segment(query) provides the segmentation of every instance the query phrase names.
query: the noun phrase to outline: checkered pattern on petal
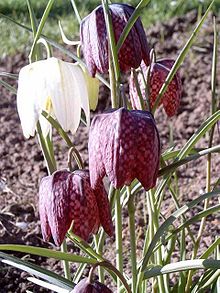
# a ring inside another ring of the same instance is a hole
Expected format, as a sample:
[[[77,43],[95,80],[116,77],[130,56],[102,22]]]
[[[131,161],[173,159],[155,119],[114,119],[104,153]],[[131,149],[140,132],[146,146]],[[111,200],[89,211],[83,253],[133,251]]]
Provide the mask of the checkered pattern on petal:
[[[89,137],[89,161],[91,177],[91,185],[95,189],[106,174],[115,188],[120,188],[124,185],[130,185],[135,178],[139,179],[146,190],[152,188],[156,183],[156,179],[159,166],[160,146],[159,136],[153,117],[149,112],[143,111],[129,111],[121,107],[120,109],[97,115],[92,122]],[[94,146],[99,145],[100,160],[98,160],[94,151]],[[97,132],[99,135],[94,136]]]
[[[89,172],[87,171],[82,171],[78,170],[78,171],[73,172],[69,178],[70,196],[70,202],[69,217],[74,221],[73,228],[73,232],[82,238],[87,241],[92,233],[97,233],[100,223],[98,208],[95,195],[90,185]]]
[[[150,95],[149,99],[151,108],[153,107],[160,90],[173,65],[175,61],[171,59],[162,59],[154,63],[151,68],[150,81]],[[178,71],[169,85],[160,102],[159,106],[162,104],[168,116],[170,117],[174,116],[177,112],[179,108],[182,91],[182,85],[180,75]],[[129,91],[132,107],[135,109],[142,109],[139,101],[138,95],[135,84],[133,74],[131,74],[129,82]],[[145,89],[145,85],[142,74],[138,72],[138,81],[143,98],[146,99]],[[143,61],[141,65],[144,75],[146,81],[147,78],[147,68]]]
[[[92,76],[94,76],[96,72],[103,73],[108,73],[108,39],[103,10],[102,6],[98,6],[95,10],[82,20],[80,32],[81,42],[85,60],[89,71]],[[120,68],[123,72],[127,72],[131,68],[138,68],[142,60],[148,65],[149,63],[149,48],[144,30],[140,19],[138,18],[128,35],[124,43],[120,49],[118,54]],[[117,43],[125,26],[134,11],[132,6],[125,4],[118,4],[114,3],[109,5],[109,10],[111,14],[116,43]]]

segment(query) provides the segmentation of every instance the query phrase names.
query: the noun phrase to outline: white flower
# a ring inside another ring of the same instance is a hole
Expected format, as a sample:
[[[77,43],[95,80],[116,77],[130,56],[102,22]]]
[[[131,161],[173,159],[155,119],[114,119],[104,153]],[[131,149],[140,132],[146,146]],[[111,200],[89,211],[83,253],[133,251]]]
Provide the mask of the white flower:
[[[89,99],[88,95],[87,84],[82,70],[78,64],[68,63],[53,57],[48,59],[35,62],[22,68],[19,74],[17,98],[17,107],[24,135],[27,138],[34,135],[37,122],[40,121],[41,126],[44,136],[46,136],[50,128],[50,124],[41,114],[43,109],[58,120],[64,131],[70,131],[75,134],[80,122],[81,112],[81,107],[84,111],[86,116],[87,124],[88,126],[90,120]]]

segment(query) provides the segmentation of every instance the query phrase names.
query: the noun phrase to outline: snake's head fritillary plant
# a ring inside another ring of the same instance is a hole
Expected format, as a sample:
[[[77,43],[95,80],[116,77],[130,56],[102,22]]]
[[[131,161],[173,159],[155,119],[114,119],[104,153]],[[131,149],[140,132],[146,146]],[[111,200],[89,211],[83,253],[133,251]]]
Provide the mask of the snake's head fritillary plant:
[[[85,170],[77,170],[72,173],[66,170],[55,171],[51,176],[44,177],[41,182],[39,192],[39,210],[43,237],[45,241],[49,241],[50,237],[52,236],[56,245],[60,246],[64,239],[65,235],[73,222],[73,233],[88,241],[90,234],[96,234],[101,223],[106,231],[111,237],[113,229],[110,210],[107,195],[102,184],[98,185],[96,190],[93,190],[90,185],[89,171]]]
[[[151,69],[150,75],[149,90],[149,100],[151,108],[153,107],[160,90],[168,75],[175,61],[171,59],[162,59],[152,64]],[[170,117],[174,116],[177,112],[179,108],[182,91],[182,85],[180,75],[178,71],[170,83],[161,100],[160,105],[162,104],[167,115]],[[136,109],[142,109],[139,101],[138,93],[135,84],[133,72],[130,77],[129,86],[132,107]],[[143,99],[146,100],[146,89],[147,73],[147,69],[146,65],[142,62],[141,64],[141,68],[143,72],[144,76],[139,72],[137,76],[139,85]]]
[[[109,68],[109,56],[107,31],[105,23],[104,12],[102,6],[99,6],[89,14],[81,23],[81,40],[84,56],[89,72],[93,77],[97,72],[102,73],[107,73]],[[149,49],[146,36],[140,19],[138,18],[127,37],[119,52],[118,56],[120,68],[123,72],[126,72],[132,68],[138,68],[142,60],[148,65],[149,63]],[[125,4],[110,4],[109,9],[112,19],[113,28],[116,42],[117,43],[126,25],[134,10],[132,6]]]
[[[41,114],[43,110],[57,119],[64,131],[70,131],[75,134],[80,122],[81,112],[81,108],[85,111],[88,124],[90,120],[89,101],[89,95],[87,83],[80,65],[66,62],[53,57],[48,59],[35,62],[28,65],[22,68],[19,74],[17,98],[17,107],[23,131],[25,137],[34,136],[37,122],[40,122],[44,137],[48,134],[50,127],[49,123]]]
[[[89,161],[91,184],[94,189],[98,185],[106,174],[115,188],[119,188],[125,185],[130,185],[132,181],[136,178],[140,181],[144,188],[147,190],[155,186],[159,166],[160,148],[160,142],[158,133],[154,119],[150,112],[134,110],[130,111],[124,108],[120,108],[103,114],[99,114],[94,117],[90,127],[89,140]]]
[[[71,291],[71,293],[112,293],[112,290],[111,290],[105,285],[97,281],[92,282],[89,282],[88,278],[84,278],[75,286],[74,290]]]

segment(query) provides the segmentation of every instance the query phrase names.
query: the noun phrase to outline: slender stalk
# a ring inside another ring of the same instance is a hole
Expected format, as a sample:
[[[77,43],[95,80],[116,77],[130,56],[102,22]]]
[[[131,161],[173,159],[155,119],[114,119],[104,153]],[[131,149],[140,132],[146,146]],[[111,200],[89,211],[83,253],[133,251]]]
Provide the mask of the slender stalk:
[[[115,74],[116,82],[119,83],[120,75],[120,68],[118,60],[118,53],[117,51],[115,37],[113,28],[112,19],[110,13],[109,14],[108,0],[102,0],[102,4],[104,12],[106,25],[108,34],[109,45],[111,50],[112,59],[113,61]]]
[[[154,230],[155,234],[159,227],[159,215],[157,209],[156,211],[155,203],[155,199],[154,192],[155,191],[151,190],[149,192],[149,200],[151,207]],[[158,278],[158,286],[159,292],[166,292],[164,281],[164,278],[160,276]],[[157,265],[161,265],[163,264],[162,259],[162,252],[160,247],[156,252],[156,255]]]
[[[116,266],[118,270],[122,273],[123,273],[123,257],[122,238],[122,212],[120,200],[120,192],[117,188],[115,191],[115,197],[116,195],[115,202],[115,226],[116,244]],[[118,292],[121,285],[120,279],[117,280],[117,284]]]
[[[99,281],[102,283],[104,283],[104,271],[102,267],[100,266],[98,267]],[[95,246],[96,252],[101,255],[102,255],[102,253],[99,249],[98,244],[99,237],[96,235],[94,236]]]
[[[37,42],[40,37],[46,21],[48,17],[50,11],[54,2],[54,0],[49,0],[47,4],[46,8],[44,12],[38,27],[37,31],[35,35],[34,42],[33,42],[29,56],[29,58],[30,64],[33,60],[33,57],[35,53]]]
[[[136,291],[137,279],[137,267],[136,250],[136,246],[135,227],[135,212],[134,197],[134,193],[132,196],[130,193],[130,189],[131,188],[127,187],[127,192],[129,197],[128,204],[129,225],[130,238],[131,252],[131,257],[132,275],[132,292],[134,292]]]
[[[79,25],[81,22],[81,17],[79,11],[75,2],[75,0],[71,0],[71,3],[73,7],[74,11],[76,15],[77,21],[78,19]]]
[[[117,93],[117,83],[115,78],[115,74],[112,60],[110,53],[109,56],[109,72],[110,86],[111,96],[111,100],[112,108],[117,108],[119,103],[118,104]]]
[[[117,44],[117,51],[118,53],[120,49],[128,35],[134,24],[137,20],[141,13],[144,7],[145,8],[150,2],[150,0],[141,0],[137,6],[136,6],[135,10],[130,18],[127,23],[121,35]]]
[[[63,261],[63,265],[64,273],[66,279],[71,280],[71,276],[70,271],[69,262],[65,261]],[[67,253],[67,245],[65,239],[61,245],[61,251]]]

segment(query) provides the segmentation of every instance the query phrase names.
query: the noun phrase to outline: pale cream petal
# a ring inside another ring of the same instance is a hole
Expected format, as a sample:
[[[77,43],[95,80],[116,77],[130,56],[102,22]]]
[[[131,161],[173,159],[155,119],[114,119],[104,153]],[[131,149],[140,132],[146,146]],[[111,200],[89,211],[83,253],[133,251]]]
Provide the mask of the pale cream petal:
[[[32,65],[28,65],[21,69],[20,73],[19,74],[18,84],[17,99],[17,106],[18,112],[21,122],[22,129],[25,137],[28,138],[31,136],[34,136],[36,124],[38,120],[39,116],[39,112],[38,105],[36,105],[37,95],[36,97],[35,85],[34,68]]]
[[[87,126],[91,125],[90,124],[90,110],[89,105],[88,90],[86,81],[85,77],[81,68],[77,63],[77,65],[71,64],[69,62],[68,67],[69,65],[71,72],[72,70],[72,75],[75,80],[76,87],[78,87],[79,97],[81,101],[81,106],[85,113],[86,117]]]
[[[88,94],[89,100],[89,106],[91,110],[95,110],[97,106],[98,102],[99,86],[99,80],[90,76],[87,70],[84,66],[81,66],[86,81]]]
[[[80,90],[79,91],[80,86],[76,84],[75,74],[79,74],[77,69],[73,75],[73,71],[67,64],[67,63],[60,60],[54,58],[50,58],[50,65],[47,67],[50,68],[50,83],[54,87],[51,87],[51,97],[54,113],[57,119],[65,131],[69,131],[69,130],[73,133],[75,133],[79,125],[81,113],[81,109]]]

